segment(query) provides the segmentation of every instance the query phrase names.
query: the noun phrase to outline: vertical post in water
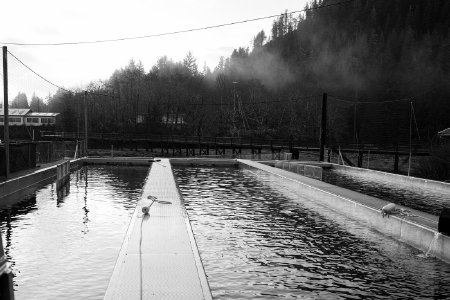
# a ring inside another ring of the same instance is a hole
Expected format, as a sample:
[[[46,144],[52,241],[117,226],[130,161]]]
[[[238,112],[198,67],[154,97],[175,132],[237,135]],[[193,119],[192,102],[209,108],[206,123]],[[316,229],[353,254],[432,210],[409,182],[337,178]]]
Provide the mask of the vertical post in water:
[[[320,141],[320,148],[319,161],[324,161],[324,157],[326,140],[326,133],[327,113],[327,93],[323,93],[322,104],[322,109],[321,122]]]
[[[77,93],[76,97],[77,105],[77,137],[76,135],[77,142],[80,137],[80,115],[81,117],[80,108],[80,98]]]
[[[7,47],[3,46],[3,74],[4,96],[4,102],[3,106],[4,112],[4,133],[5,155],[5,175],[8,180],[9,177],[10,170],[9,151],[9,129],[8,96],[8,79],[7,56]]]
[[[85,139],[84,148],[84,153],[85,157],[87,155],[88,147],[88,126],[87,103],[87,91],[85,91],[84,94],[83,102],[84,106],[84,135]]]
[[[1,234],[1,231],[0,234],[0,267],[1,271],[0,276],[0,299],[14,300],[14,293],[12,277],[13,275],[8,265],[4,251],[3,246]]]

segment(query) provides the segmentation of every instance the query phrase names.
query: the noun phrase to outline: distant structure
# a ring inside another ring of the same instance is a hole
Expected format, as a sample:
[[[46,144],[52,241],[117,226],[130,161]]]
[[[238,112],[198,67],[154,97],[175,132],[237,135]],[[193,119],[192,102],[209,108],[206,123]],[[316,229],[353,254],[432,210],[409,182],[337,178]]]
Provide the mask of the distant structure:
[[[446,143],[450,142],[450,128],[447,128],[437,133],[438,137],[439,137],[439,141],[442,143]]]
[[[164,115],[162,116],[161,123],[166,125],[169,126],[174,126],[176,125],[181,126],[186,124],[185,120],[184,119],[184,115],[182,114],[170,113],[166,115]]]
[[[59,113],[43,112],[34,112],[30,109],[14,109],[9,108],[8,113],[9,117],[8,118],[10,126],[34,126],[32,127],[39,126],[54,126],[56,123],[56,118]],[[0,109],[0,126],[4,126],[4,111],[2,106]]]

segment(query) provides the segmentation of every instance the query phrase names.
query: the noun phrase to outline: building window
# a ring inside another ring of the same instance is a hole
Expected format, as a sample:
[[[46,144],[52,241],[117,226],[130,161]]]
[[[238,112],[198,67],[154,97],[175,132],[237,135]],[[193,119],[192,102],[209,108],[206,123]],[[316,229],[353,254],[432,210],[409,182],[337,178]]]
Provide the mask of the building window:
[[[21,123],[21,118],[14,117],[10,117],[8,118],[9,122],[14,123]]]
[[[39,123],[39,118],[32,118],[28,117],[26,120],[27,123]]]
[[[44,124],[54,124],[55,122],[53,118],[41,118],[41,123]]]

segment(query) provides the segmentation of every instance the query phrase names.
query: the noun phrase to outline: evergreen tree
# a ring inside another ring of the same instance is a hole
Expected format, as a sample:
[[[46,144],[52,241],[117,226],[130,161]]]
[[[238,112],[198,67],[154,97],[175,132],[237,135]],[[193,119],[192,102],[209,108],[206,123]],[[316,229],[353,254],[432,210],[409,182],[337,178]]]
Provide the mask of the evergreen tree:
[[[29,105],[27,97],[25,93],[19,92],[18,94],[13,100],[10,106],[12,107],[10,108],[18,108],[22,109],[29,108]]]

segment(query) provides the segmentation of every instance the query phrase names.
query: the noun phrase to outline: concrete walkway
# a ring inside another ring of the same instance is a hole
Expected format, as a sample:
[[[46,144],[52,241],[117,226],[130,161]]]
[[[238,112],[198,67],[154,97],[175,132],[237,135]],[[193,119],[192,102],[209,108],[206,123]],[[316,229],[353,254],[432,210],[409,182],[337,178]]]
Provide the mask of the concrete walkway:
[[[184,205],[179,195],[170,164],[168,159],[162,159],[160,163],[153,163],[145,184],[142,197],[134,213],[117,261],[104,299],[212,299],[210,291]],[[150,216],[143,216],[142,207],[150,204],[149,195],[155,196],[158,200],[171,202],[171,204],[166,204],[154,202],[150,209]]]

